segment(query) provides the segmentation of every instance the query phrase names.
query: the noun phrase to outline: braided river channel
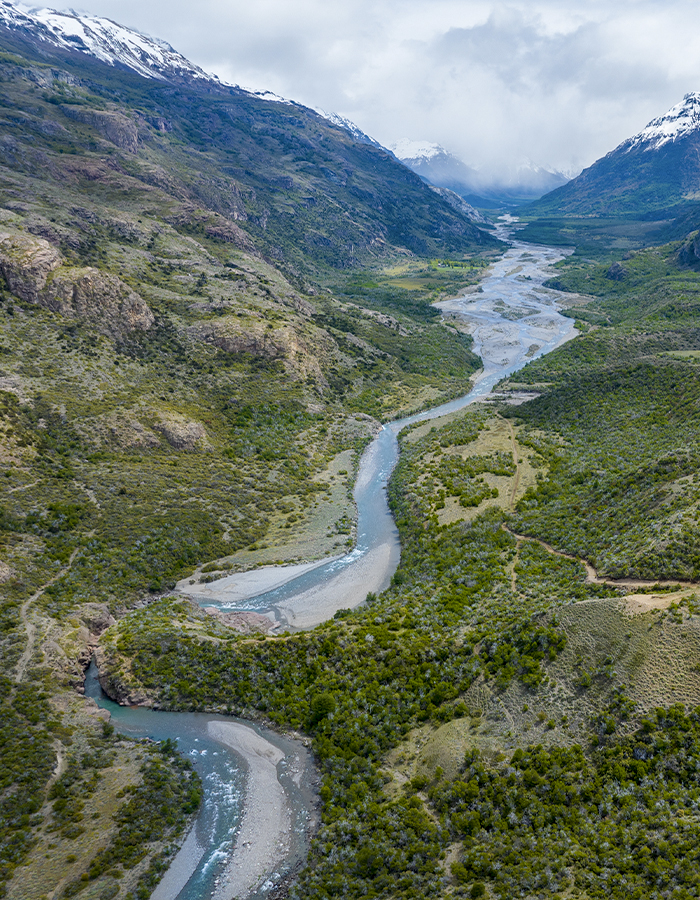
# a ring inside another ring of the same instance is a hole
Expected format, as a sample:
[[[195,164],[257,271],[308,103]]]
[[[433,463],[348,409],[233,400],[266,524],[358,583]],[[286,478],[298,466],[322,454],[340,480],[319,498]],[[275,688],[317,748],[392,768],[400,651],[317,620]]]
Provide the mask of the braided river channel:
[[[549,267],[563,257],[566,251],[517,241],[514,218],[503,217],[494,233],[511,246],[489,270],[478,287],[439,305],[445,317],[458,322],[473,335],[473,350],[482,358],[483,368],[463,397],[385,425],[361,458],[354,494],[358,514],[356,547],[344,556],[309,564],[265,568],[229,576],[188,591],[184,581],[178,587],[203,606],[214,606],[223,610],[254,611],[273,618],[279,632],[310,628],[332,617],[338,609],[358,606],[369,593],[386,589],[401,557],[398,534],[388,506],[385,487],[398,458],[398,433],[408,425],[446,415],[487,397],[499,381],[575,336],[574,321],[557,311],[567,295],[542,286],[552,273]],[[85,693],[110,712],[116,729],[129,737],[177,738],[179,750],[191,760],[203,781],[204,801],[190,833],[151,900],[224,900],[264,898],[303,862],[317,821],[316,776],[309,750],[300,742],[236,718],[194,713],[173,713],[116,705],[102,694],[93,665],[88,673]]]

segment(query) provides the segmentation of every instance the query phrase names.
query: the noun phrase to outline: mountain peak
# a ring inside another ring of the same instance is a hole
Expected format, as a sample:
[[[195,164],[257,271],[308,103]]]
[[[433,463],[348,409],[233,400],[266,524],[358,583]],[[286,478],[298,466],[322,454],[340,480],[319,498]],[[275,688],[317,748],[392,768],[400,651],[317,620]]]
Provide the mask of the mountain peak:
[[[449,156],[448,152],[438,144],[426,141],[417,141],[405,138],[391,145],[390,148],[396,157],[401,160],[429,160],[441,155]]]
[[[168,81],[174,77],[218,82],[217,77],[208,74],[185,58],[164,41],[150,37],[106,18],[80,14],[71,10],[63,11],[48,9],[27,8],[9,0],[0,0],[0,25],[14,32],[27,35],[63,49],[82,52],[113,66],[123,66],[145,77]]]
[[[700,129],[700,92],[690,92],[685,95],[682,101],[674,106],[665,114],[652,120],[645,128],[636,135],[624,141],[617,149],[628,152],[637,148],[645,150],[655,150],[692,132]]]

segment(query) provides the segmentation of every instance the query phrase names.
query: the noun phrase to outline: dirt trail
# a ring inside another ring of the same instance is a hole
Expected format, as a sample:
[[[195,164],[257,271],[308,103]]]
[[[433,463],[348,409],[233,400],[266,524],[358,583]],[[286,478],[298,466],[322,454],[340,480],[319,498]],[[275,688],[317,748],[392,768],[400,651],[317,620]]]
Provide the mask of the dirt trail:
[[[521,546],[521,541],[518,540],[516,543],[516,550],[514,558],[510,566],[511,588],[512,591],[515,592],[517,583],[516,567],[519,561],[520,552]]]
[[[46,788],[47,794],[51,787],[61,776],[66,771],[67,763],[65,748],[60,740],[56,740],[53,745],[56,752],[56,766],[47,784]]]
[[[515,507],[515,503],[519,486],[521,470],[520,471],[519,451],[513,426],[510,420],[505,420],[509,430],[512,448],[512,452],[516,470],[512,484],[510,494],[509,507],[512,512]]]
[[[36,626],[29,618],[30,607],[44,594],[46,590],[69,572],[80,548],[76,548],[72,553],[66,566],[41,587],[23,603],[20,609],[20,616],[27,635],[27,644],[17,664],[14,680],[18,685],[24,678],[27,666],[33,654],[36,637]]]
[[[669,581],[660,580],[620,579],[603,578],[599,576],[596,569],[586,560],[558,550],[551,545],[537,538],[518,534],[510,530],[504,523],[502,528],[517,540],[518,544],[525,542],[536,543],[550,554],[582,564],[586,571],[586,582],[620,587],[641,588],[659,586],[660,588],[678,585],[683,588],[698,588],[698,583],[677,580]],[[513,570],[513,586],[515,582],[515,574]]]
[[[27,490],[39,484],[38,480],[34,482],[26,485],[22,485],[9,489],[6,493],[10,494],[21,491]]]

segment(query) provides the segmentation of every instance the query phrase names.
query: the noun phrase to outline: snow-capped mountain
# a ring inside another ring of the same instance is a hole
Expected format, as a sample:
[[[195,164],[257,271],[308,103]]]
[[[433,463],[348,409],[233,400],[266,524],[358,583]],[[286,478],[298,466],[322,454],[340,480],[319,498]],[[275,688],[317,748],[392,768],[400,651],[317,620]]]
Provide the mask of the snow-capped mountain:
[[[623,142],[617,149],[629,152],[638,147],[648,151],[657,150],[669,142],[673,142],[687,135],[700,129],[700,93],[690,92],[685,95],[682,101],[671,108],[665,115],[655,118],[639,133]]]
[[[553,172],[527,161],[514,168],[490,170],[471,167],[440,145],[432,142],[403,139],[391,145],[392,151],[402,162],[431,184],[454,192],[472,204],[488,208],[517,205],[528,199],[534,199],[566,182],[567,178],[563,173]]]
[[[62,12],[49,9],[30,9],[5,0],[0,0],[0,25],[64,49],[83,52],[113,66],[123,66],[145,77],[166,80],[177,78],[218,81],[217,77],[208,74],[185,58],[164,41],[147,36],[105,18],[79,14],[71,11]]]
[[[469,167],[461,160],[436,143],[407,139],[403,139],[391,144],[390,148],[396,157],[430,184],[451,190],[463,197],[475,194],[473,187],[478,177],[476,170]]]
[[[451,155],[443,148],[437,144],[425,141],[417,141],[404,138],[392,144],[390,148],[397,158],[403,161],[414,160],[430,160],[441,155]]]
[[[373,138],[364,132],[353,122],[349,119],[334,113],[329,113],[320,108],[313,110],[327,120],[349,132],[356,141],[374,146],[388,152],[386,148]]]
[[[679,214],[697,202],[700,191],[700,93],[687,93],[681,102],[672,107],[666,114],[654,119],[638,133],[627,139],[564,186],[543,197],[532,207],[535,212],[586,215],[648,214],[658,211],[659,220]]]
[[[294,103],[270,91],[257,91],[229,84],[195,65],[164,41],[141,33],[106,18],[80,14],[73,11],[58,11],[47,8],[30,8],[8,0],[0,0],[0,26],[66,50],[83,52],[113,66],[125,67],[144,77],[166,81],[177,80],[208,82],[239,90],[260,100],[288,104]],[[318,109],[320,115],[349,132],[358,141],[386,149],[345,117]]]

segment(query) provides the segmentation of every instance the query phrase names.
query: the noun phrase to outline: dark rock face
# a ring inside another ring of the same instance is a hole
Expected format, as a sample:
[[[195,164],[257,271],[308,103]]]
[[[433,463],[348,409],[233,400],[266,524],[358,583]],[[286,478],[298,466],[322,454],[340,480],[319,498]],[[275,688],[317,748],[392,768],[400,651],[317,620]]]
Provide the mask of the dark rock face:
[[[611,265],[606,273],[605,277],[614,281],[621,281],[627,276],[627,271],[620,262],[616,262]]]
[[[74,120],[91,126],[105,138],[119,148],[135,154],[139,146],[137,125],[129,118],[119,113],[90,110],[79,106],[63,105],[62,110],[67,117]]]
[[[700,265],[700,232],[697,231],[690,234],[678,251],[678,258],[681,263],[685,265],[694,266]]]
[[[141,705],[147,707],[154,707],[153,701],[141,690],[134,690],[127,687],[121,679],[119,671],[112,673],[110,669],[110,662],[102,646],[96,646],[94,653],[95,662],[98,670],[98,678],[101,688],[108,697],[123,706],[132,705]]]

